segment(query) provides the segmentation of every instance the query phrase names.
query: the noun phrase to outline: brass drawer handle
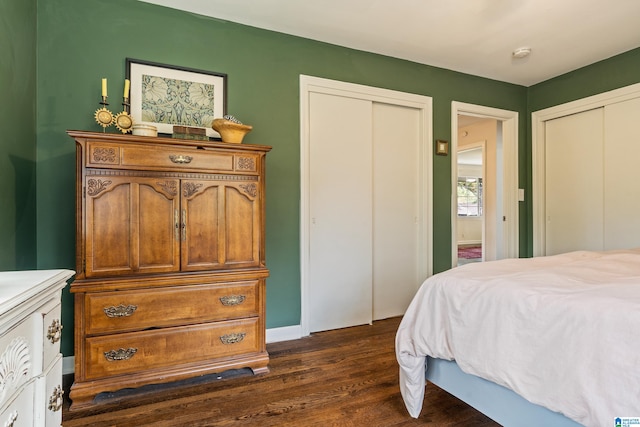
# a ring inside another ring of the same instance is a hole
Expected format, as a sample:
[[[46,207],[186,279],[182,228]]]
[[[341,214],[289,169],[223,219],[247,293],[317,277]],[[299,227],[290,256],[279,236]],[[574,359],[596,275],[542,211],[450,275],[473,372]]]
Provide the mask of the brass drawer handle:
[[[233,306],[241,304],[244,302],[246,297],[243,295],[231,295],[227,296],[224,296],[219,298],[220,302],[225,306]]]
[[[121,304],[117,306],[104,307],[103,310],[106,316],[110,318],[114,318],[127,317],[131,316],[137,309],[137,305],[127,305]]]
[[[242,341],[246,335],[246,333],[230,333],[232,334],[227,334],[220,337],[221,342],[228,345],[230,344],[234,344],[238,343]]]
[[[48,328],[47,337],[48,340],[53,344],[57,342],[61,339],[61,332],[63,328],[62,324],[61,324],[59,319],[55,319],[52,323]]]
[[[169,155],[170,160],[174,163],[179,164],[187,164],[191,162],[193,158],[194,157],[183,155]]]
[[[63,398],[64,392],[59,384],[54,390],[52,394],[49,398],[48,409],[53,412],[57,412],[62,408],[63,404]]]
[[[127,349],[121,348],[117,350],[111,350],[103,353],[107,361],[112,362],[116,361],[129,360],[134,356],[138,349],[136,348],[129,348]]]

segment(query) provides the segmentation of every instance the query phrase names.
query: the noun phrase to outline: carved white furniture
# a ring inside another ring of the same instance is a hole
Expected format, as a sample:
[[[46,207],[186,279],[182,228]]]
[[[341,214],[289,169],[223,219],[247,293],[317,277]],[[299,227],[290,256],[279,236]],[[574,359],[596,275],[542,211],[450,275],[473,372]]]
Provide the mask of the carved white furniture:
[[[62,357],[60,353],[61,321],[61,291],[74,272],[70,270],[35,270],[24,271],[0,272],[0,426],[60,426],[62,421]]]

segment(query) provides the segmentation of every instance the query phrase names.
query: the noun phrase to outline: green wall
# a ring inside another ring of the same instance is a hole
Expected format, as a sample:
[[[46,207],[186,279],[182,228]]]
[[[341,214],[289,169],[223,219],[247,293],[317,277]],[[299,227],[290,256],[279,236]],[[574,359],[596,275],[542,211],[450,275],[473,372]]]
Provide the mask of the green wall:
[[[528,111],[532,112],[626,86],[640,82],[640,47],[613,57],[535,85],[529,88]]]
[[[544,109],[634,84],[640,83],[640,48],[635,49],[548,80],[528,88],[527,113],[527,127],[526,140],[527,152],[531,154],[532,141],[531,122],[531,113]],[[532,243],[533,233],[533,223],[531,213],[526,225],[528,241]],[[532,175],[530,171],[525,181],[527,190],[532,188]],[[532,254],[532,247],[529,247],[529,254]],[[527,193],[531,193],[530,189]]]
[[[37,0],[37,49],[31,32],[35,23],[33,1],[9,0],[9,14],[2,13],[2,35],[14,35],[13,21],[24,19],[31,30],[22,30],[16,39],[25,45],[23,58],[12,58],[8,64],[2,63],[2,78],[25,78],[26,92],[18,92],[20,85],[0,83],[17,99],[31,100],[31,105],[1,116],[6,129],[20,125],[13,142],[1,142],[0,151],[12,154],[20,134],[20,158],[27,159],[18,167],[16,175],[32,178],[11,185],[20,187],[20,194],[7,193],[8,208],[1,209],[2,215],[11,215],[16,226],[0,230],[23,235],[7,255],[37,263],[37,268],[74,268],[74,141],[65,134],[65,129],[100,130],[92,116],[99,106],[100,78],[109,78],[110,110],[119,112],[126,57],[228,74],[228,112],[254,127],[244,142],[274,146],[267,160],[267,263],[272,273],[267,284],[267,328],[295,325],[300,323],[299,238],[299,74],[303,74],[425,95],[433,98],[433,138],[451,140],[450,118],[452,100],[517,111],[520,115],[519,184],[530,193],[531,175],[529,112],[635,82],[640,55],[639,49],[529,88],[519,86],[222,21],[130,0]],[[434,186],[434,272],[450,268],[451,239],[450,210],[450,157],[434,156],[433,170]],[[531,209],[529,200],[520,204],[520,255],[531,255]],[[66,290],[63,296],[63,323],[73,325],[72,297]],[[63,354],[73,354],[73,328],[67,325],[63,339]],[[34,150],[37,154],[37,197],[33,197]],[[3,109],[16,108],[10,95],[11,102],[0,101]],[[38,78],[33,76],[35,68],[32,52],[37,52]],[[37,115],[34,121],[33,102],[37,83]],[[19,222],[26,222],[30,227],[21,228]],[[24,265],[12,260],[16,267]]]
[[[2,132],[0,138],[0,270],[13,270],[32,269],[36,267],[36,219],[35,215],[36,193],[35,179],[36,165],[36,0],[0,1],[0,128]]]
[[[99,102],[101,77],[109,78],[110,110],[119,112],[126,57],[224,73],[228,74],[228,112],[255,127],[244,142],[274,146],[267,160],[267,262],[272,274],[267,284],[267,326],[271,328],[300,324],[299,240],[299,74],[303,74],[419,94],[433,97],[433,138],[451,140],[450,120],[451,100],[516,111],[520,114],[519,181],[529,195],[531,187],[531,136],[529,120],[530,112],[640,81],[640,48],[528,88],[514,85],[204,17],[131,0],[7,0],[0,3],[0,77],[1,107],[0,169],[3,184],[0,188],[0,269],[55,268],[74,268],[74,141],[64,133],[67,129],[102,130],[92,119]],[[434,186],[434,272],[450,268],[451,239],[450,210],[450,157],[434,156],[433,170]],[[531,256],[531,209],[529,200],[520,204],[520,255]],[[66,290],[63,296],[63,321],[66,326],[62,346],[64,355],[73,354],[73,298]]]
[[[525,118],[527,88],[349,49],[190,14],[131,0],[38,0],[38,101],[37,134],[38,169],[37,178],[38,227],[37,250],[39,268],[74,267],[74,142],[65,133],[65,129],[100,130],[92,117],[99,103],[101,77],[108,77],[111,111],[119,111],[126,57],[219,72],[228,74],[228,112],[254,127],[244,142],[274,146],[267,159],[267,264],[271,271],[267,286],[267,328],[300,324],[299,187],[299,75],[303,74],[431,96],[434,102],[434,138],[450,140],[450,113],[452,100],[517,111]],[[434,270],[439,271],[450,268],[450,157],[434,156]],[[63,303],[64,325],[72,325],[72,297],[65,293]],[[72,354],[72,333],[65,328],[63,354]],[[523,154],[520,166],[522,179],[527,176],[527,156]],[[524,249],[527,245],[526,230],[520,238]],[[524,119],[518,133],[525,135]],[[526,210],[520,213],[526,224]],[[523,143],[518,151],[527,153]]]

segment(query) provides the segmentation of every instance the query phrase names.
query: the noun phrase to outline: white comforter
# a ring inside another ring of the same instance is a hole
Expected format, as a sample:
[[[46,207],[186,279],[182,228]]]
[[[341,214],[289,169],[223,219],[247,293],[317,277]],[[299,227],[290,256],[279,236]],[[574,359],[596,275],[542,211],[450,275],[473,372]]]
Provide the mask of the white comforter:
[[[627,251],[593,252],[582,251],[547,257],[504,260],[466,265],[432,276],[424,282],[408,309],[399,327],[396,338],[396,353],[400,368],[400,389],[410,416],[419,417],[425,389],[425,355],[455,361],[462,370],[505,386],[532,402],[548,408],[589,427],[613,426],[614,417],[640,416],[640,249]]]

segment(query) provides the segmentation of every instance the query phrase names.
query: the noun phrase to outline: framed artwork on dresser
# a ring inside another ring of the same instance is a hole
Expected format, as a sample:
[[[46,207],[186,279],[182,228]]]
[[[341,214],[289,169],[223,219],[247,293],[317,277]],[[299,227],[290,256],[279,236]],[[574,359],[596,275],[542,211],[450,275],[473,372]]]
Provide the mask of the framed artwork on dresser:
[[[174,125],[202,128],[206,129],[207,136],[218,138],[219,134],[211,128],[213,119],[223,117],[226,113],[227,74],[194,69],[126,58],[126,78],[130,80],[130,92],[131,116],[135,124],[147,124],[156,126],[159,133],[172,134]]]

